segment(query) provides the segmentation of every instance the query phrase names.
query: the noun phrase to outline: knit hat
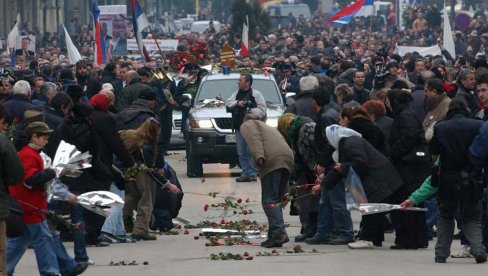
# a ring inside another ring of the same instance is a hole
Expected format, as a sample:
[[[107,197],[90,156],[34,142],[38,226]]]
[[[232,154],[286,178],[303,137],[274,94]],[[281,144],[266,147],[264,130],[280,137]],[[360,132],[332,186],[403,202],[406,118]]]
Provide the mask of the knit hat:
[[[49,134],[53,132],[53,130],[49,128],[47,124],[43,122],[33,122],[26,126],[25,130],[26,136],[27,137],[29,138],[33,136],[31,135],[38,134]]]
[[[109,100],[107,96],[102,94],[96,94],[89,100],[89,104],[94,107],[97,108],[104,110],[108,110],[110,107],[110,105]]]

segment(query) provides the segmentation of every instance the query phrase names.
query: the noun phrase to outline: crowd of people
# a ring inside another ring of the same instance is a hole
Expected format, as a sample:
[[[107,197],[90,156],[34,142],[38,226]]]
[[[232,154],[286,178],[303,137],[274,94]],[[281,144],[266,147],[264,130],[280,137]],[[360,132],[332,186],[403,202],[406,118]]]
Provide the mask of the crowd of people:
[[[340,28],[325,28],[326,14],[318,10],[308,21],[301,17],[280,29],[268,33],[256,32],[249,44],[249,57],[237,58],[238,67],[255,68],[272,73],[284,95],[289,92],[297,93],[293,100],[287,99],[287,112],[279,118],[277,131],[260,122],[265,117],[266,103],[262,93],[252,88],[252,74],[241,74],[237,91],[225,103],[232,111],[242,175],[235,180],[242,182],[261,180],[263,205],[270,227],[264,247],[278,247],[289,241],[284,225],[282,210],[270,206],[280,201],[286,190],[288,181],[311,189],[297,189],[297,211],[303,228],[294,241],[312,244],[348,244],[351,249],[382,246],[385,230],[395,229],[395,243],[391,249],[415,249],[428,247],[430,239],[437,234],[435,262],[442,263],[449,257],[474,257],[478,263],[486,262],[485,248],[488,244],[484,171],[487,158],[484,141],[488,136],[485,123],[488,100],[488,20],[484,10],[475,11],[473,20],[468,30],[454,33],[456,52],[454,57],[442,47],[442,20],[437,6],[419,4],[405,13],[404,30],[396,26],[390,14],[379,14],[372,18],[372,30],[368,26],[369,19],[358,18]],[[152,70],[156,68],[181,69],[173,62],[178,54],[192,52],[192,45],[204,45],[208,53],[205,63],[217,63],[222,46],[227,43],[238,50],[241,43],[240,35],[229,36],[229,28],[223,25],[219,32],[211,27],[202,34],[194,33],[178,35],[178,51],[156,54],[150,63],[139,58],[117,57],[101,67],[93,62],[92,34],[83,26],[76,25],[77,43],[83,59],[71,65],[62,48],[46,33],[36,52],[15,51],[14,66],[4,54],[0,71],[0,144],[2,174],[0,178],[2,210],[12,209],[8,197],[15,199],[23,211],[21,223],[26,225],[24,232],[0,237],[0,242],[5,243],[0,270],[11,276],[30,241],[35,251],[41,275],[79,275],[92,263],[86,251],[86,245],[101,246],[117,243],[157,239],[150,232],[151,216],[163,196],[158,191],[181,197],[181,188],[165,160],[171,135],[173,108],[181,108],[185,122],[192,102],[182,94],[195,92],[202,78],[210,72],[193,64],[183,64],[187,77],[179,81],[154,79]],[[60,238],[45,215],[51,210],[58,210],[66,203],[46,200],[44,186],[57,176],[48,165],[62,139],[91,154],[93,166],[77,178],[61,177],[61,181],[66,185],[61,197],[66,201],[74,229],[64,229]],[[426,205],[430,212],[394,211],[387,216],[380,214],[363,216],[356,241],[350,214],[346,207],[344,180],[353,174],[361,180],[368,202],[400,204],[403,208]],[[126,196],[124,209],[114,208],[108,218],[86,211],[76,202],[78,196],[86,191],[109,191]],[[438,44],[443,56],[423,56],[415,52],[400,56],[393,51],[396,45],[427,46]],[[463,251],[450,254],[455,215],[460,225]],[[163,221],[161,228],[170,229],[175,207],[162,206],[157,216]],[[74,242],[74,259],[68,255],[61,241],[69,235]],[[7,212],[1,212],[0,229],[8,227]],[[133,175],[129,183],[121,172],[122,167]],[[144,173],[140,173],[141,164],[145,164]],[[253,102],[247,107],[244,100]]]

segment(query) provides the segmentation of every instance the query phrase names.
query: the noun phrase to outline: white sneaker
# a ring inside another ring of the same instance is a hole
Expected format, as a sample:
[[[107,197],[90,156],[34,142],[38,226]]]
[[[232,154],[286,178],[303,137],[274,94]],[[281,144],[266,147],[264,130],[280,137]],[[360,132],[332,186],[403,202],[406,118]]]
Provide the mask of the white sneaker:
[[[358,241],[352,242],[348,244],[348,247],[352,249],[374,249],[375,246],[374,245],[371,241],[359,240]]]
[[[95,265],[95,264],[94,260],[90,259],[87,261],[88,266],[89,265]]]
[[[470,246],[468,245],[463,245],[461,249],[457,252],[451,255],[452,258],[473,258],[473,257],[470,252]]]

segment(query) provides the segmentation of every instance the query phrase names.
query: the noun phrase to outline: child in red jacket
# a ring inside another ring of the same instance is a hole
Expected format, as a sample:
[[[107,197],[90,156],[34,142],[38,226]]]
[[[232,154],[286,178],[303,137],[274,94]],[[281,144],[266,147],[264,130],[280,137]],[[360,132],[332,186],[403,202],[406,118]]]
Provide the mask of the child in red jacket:
[[[10,195],[18,201],[23,210],[23,218],[25,226],[25,232],[23,236],[15,238],[9,238],[7,241],[7,269],[8,275],[12,275],[17,264],[25,252],[30,242],[35,252],[40,275],[59,275],[59,273],[73,275],[79,275],[86,269],[87,263],[76,264],[73,259],[68,256],[64,247],[57,236],[51,232],[46,220],[47,202],[45,184],[55,178],[56,174],[54,170],[50,168],[45,168],[40,153],[48,141],[49,136],[52,131],[44,122],[32,122],[25,129],[26,136],[29,140],[29,144],[23,147],[19,152],[19,156],[25,170],[25,174],[22,182],[14,186],[9,187]]]

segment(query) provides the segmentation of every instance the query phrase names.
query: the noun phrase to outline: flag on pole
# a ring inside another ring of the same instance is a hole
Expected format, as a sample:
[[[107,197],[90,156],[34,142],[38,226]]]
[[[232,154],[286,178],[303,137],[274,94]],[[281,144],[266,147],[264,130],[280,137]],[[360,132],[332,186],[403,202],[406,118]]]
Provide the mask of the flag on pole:
[[[97,0],[92,0],[92,10],[94,22],[93,26],[94,26],[95,51],[96,55],[95,56],[95,60],[96,64],[100,65],[102,64],[106,64],[106,54],[105,39],[103,36],[101,26],[99,21],[100,11],[100,10],[97,4]]]
[[[142,32],[145,28],[149,27],[149,22],[144,12],[139,4],[138,0],[132,0],[131,3],[132,12],[133,30],[139,49],[145,61],[147,62],[151,61],[149,55],[143,43]]]
[[[18,13],[16,18],[16,22],[10,33],[8,34],[7,43],[7,51],[9,51],[11,62],[11,66],[14,67],[15,65],[15,58],[14,60],[15,54],[15,50],[17,37],[21,36],[20,35],[20,27],[19,29],[20,23],[20,13]]]
[[[247,11],[247,6],[246,4],[245,18],[243,23],[242,38],[240,56],[242,57],[246,57],[248,56],[249,42],[249,23]]]
[[[66,45],[70,64],[76,64],[76,62],[77,62],[82,59],[82,58],[78,50],[75,45],[74,45],[66,28],[63,23],[62,25],[64,30],[65,36]]]
[[[349,23],[353,17],[366,16],[374,16],[374,3],[373,5],[374,0],[359,0],[347,6],[343,9],[334,14],[326,23],[326,26],[337,26]]]
[[[455,57],[455,46],[452,34],[452,31],[449,18],[447,13],[447,9],[444,9],[443,16],[444,23],[443,26],[443,46],[449,53],[452,57]]]

